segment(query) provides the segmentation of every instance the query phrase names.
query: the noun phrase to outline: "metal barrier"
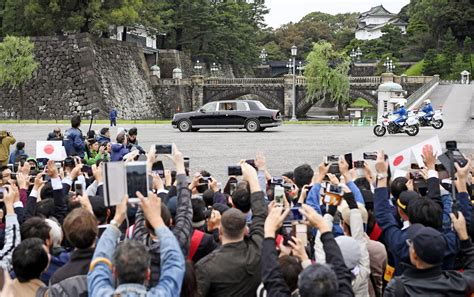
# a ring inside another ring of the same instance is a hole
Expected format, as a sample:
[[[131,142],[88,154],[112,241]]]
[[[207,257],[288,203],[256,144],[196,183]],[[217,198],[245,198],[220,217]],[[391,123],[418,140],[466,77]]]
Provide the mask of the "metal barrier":
[[[416,100],[424,94],[436,84],[439,83],[439,76],[434,76],[429,82],[425,84],[413,93],[407,98],[407,106],[411,106]]]

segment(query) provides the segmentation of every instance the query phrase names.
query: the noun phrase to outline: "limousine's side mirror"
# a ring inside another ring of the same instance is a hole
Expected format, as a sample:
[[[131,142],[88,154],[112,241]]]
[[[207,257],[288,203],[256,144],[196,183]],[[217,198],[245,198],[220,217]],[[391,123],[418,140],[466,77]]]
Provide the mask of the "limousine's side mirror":
[[[199,112],[204,113],[206,112],[205,109],[201,108],[200,110],[199,108]]]

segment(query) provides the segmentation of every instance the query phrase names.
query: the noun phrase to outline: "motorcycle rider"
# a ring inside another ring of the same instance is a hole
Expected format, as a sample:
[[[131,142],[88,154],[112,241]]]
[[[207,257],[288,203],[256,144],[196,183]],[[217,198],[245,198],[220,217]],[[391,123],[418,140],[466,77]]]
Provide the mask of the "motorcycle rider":
[[[397,104],[399,106],[398,110],[394,111],[392,114],[400,116],[398,118],[394,120],[394,123],[400,126],[404,125],[403,124],[406,120],[408,116],[408,112],[406,108],[405,107],[405,103],[403,102],[401,102]]]
[[[433,107],[432,107],[430,99],[426,99],[424,102],[425,105],[423,106],[422,111],[422,112],[426,113],[423,115],[423,119],[427,121],[431,120],[431,119],[435,112],[434,111]]]

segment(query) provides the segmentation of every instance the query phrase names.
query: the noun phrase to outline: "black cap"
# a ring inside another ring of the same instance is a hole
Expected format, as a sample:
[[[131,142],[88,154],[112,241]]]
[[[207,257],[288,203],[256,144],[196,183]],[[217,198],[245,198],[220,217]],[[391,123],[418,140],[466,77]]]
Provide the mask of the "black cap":
[[[447,248],[447,244],[442,234],[438,231],[430,227],[426,227],[421,224],[412,224],[407,230],[407,234],[408,238],[412,241],[414,250],[415,250],[417,256],[424,262],[428,264],[435,265],[441,264],[443,260],[445,252]]]
[[[400,195],[397,201],[397,205],[405,212],[406,212],[409,206],[409,204],[412,199],[416,199],[420,198],[420,196],[417,192],[413,191],[403,191]]]

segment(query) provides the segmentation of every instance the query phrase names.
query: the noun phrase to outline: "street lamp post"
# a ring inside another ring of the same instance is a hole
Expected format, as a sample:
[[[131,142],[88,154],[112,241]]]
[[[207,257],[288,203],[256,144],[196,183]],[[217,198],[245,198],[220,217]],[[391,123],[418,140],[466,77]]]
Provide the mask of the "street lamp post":
[[[211,73],[212,78],[213,77],[216,77],[218,73],[219,69],[218,65],[214,62],[213,62],[210,69]]]
[[[395,67],[394,62],[393,64],[393,60],[388,57],[387,56],[385,63],[384,61],[384,65],[386,68],[387,73],[392,73],[394,71]]]
[[[293,78],[293,96],[292,113],[292,117],[290,121],[297,121],[296,114],[296,64],[297,48],[294,44],[291,48],[292,63],[292,67],[293,71],[292,70]]]
[[[201,73],[201,69],[202,71],[203,66],[201,65],[199,60],[197,60],[195,65],[194,68],[198,75],[202,74]]]
[[[357,58],[357,60],[360,64],[361,60],[362,52],[360,48],[361,47],[358,47],[355,53]]]
[[[265,65],[266,64],[266,60],[268,56],[268,55],[265,48],[263,48],[260,53],[259,59],[260,57],[261,61],[261,65]]]

